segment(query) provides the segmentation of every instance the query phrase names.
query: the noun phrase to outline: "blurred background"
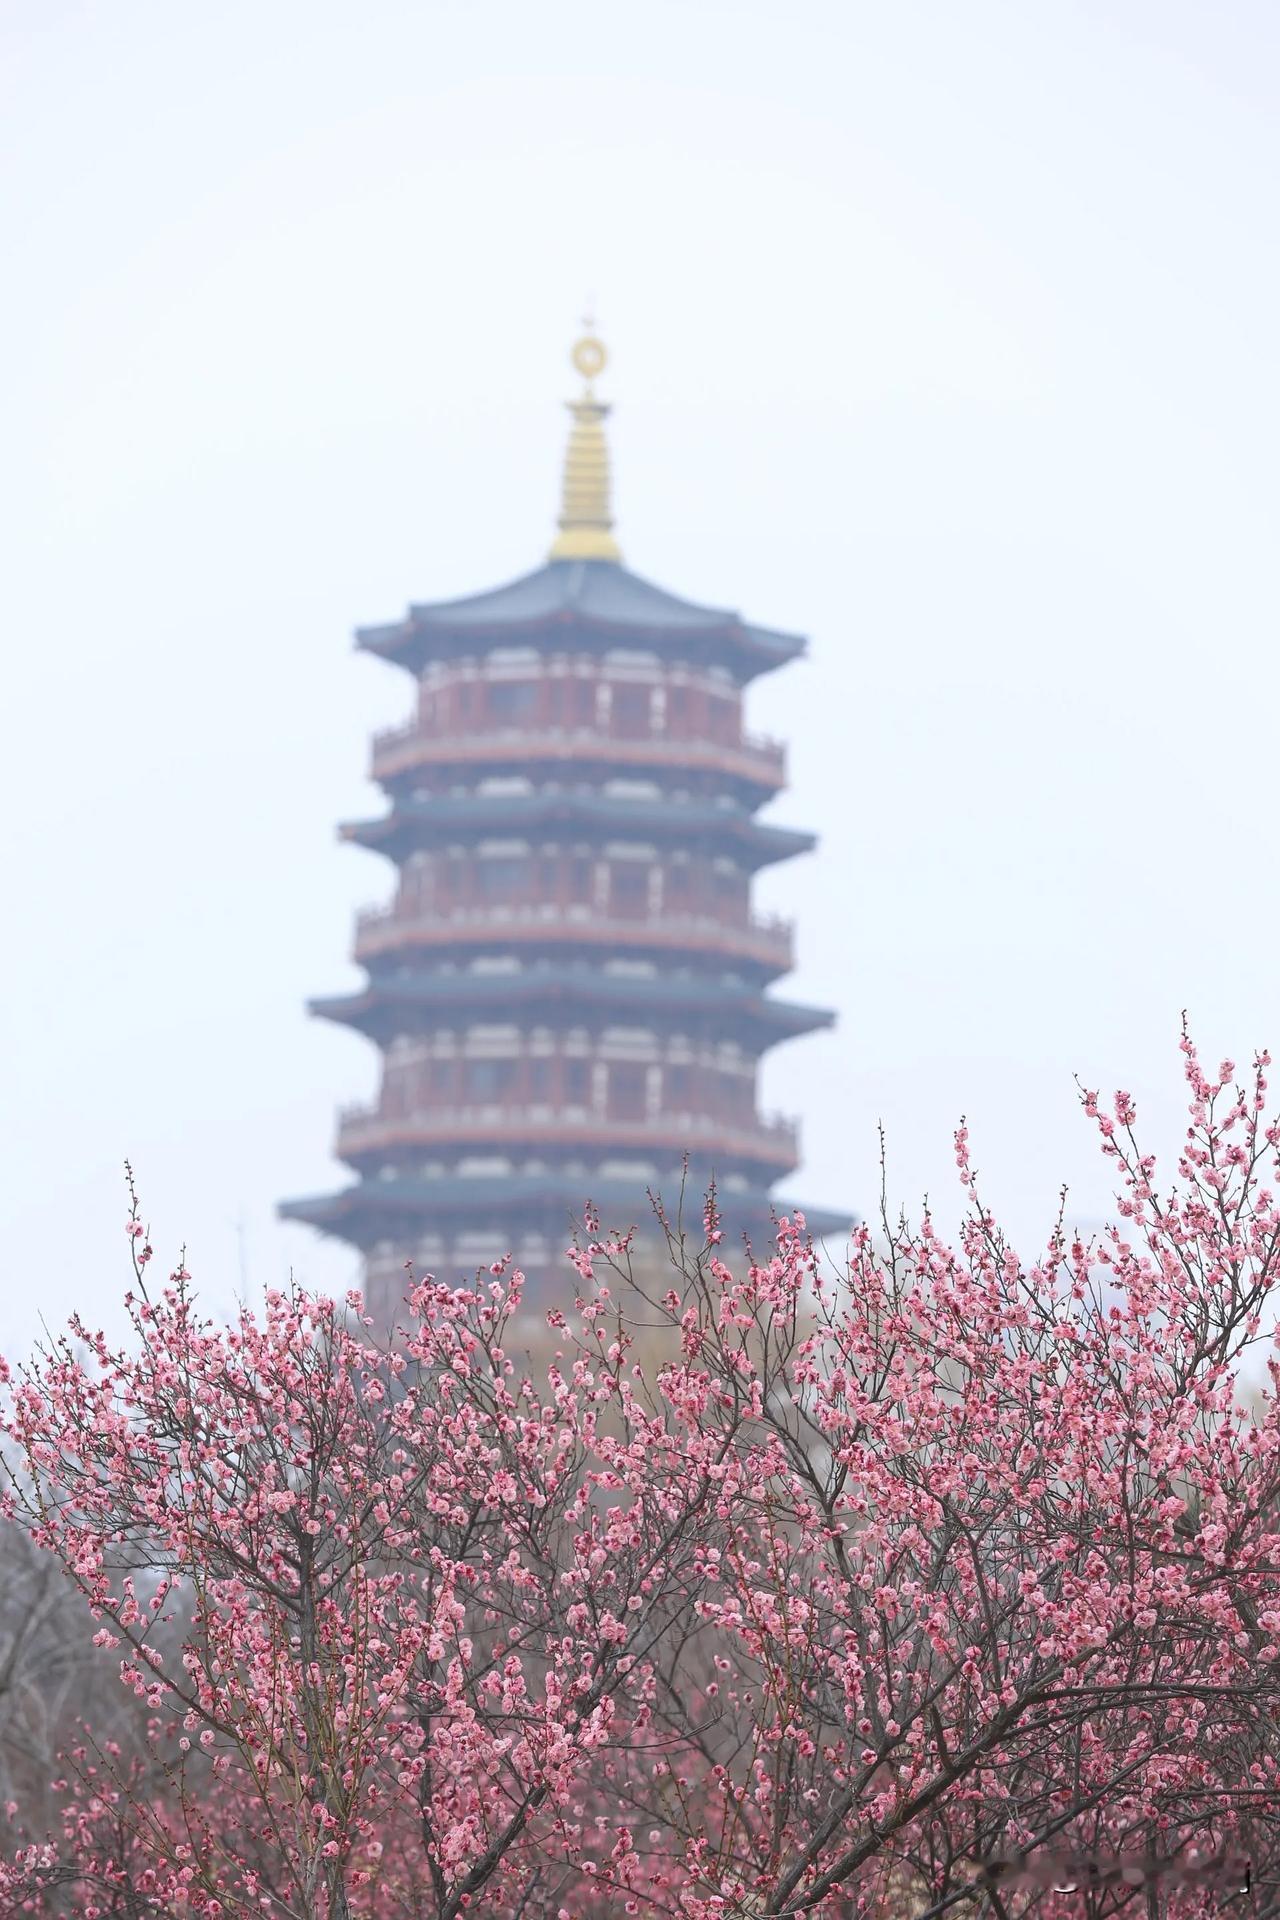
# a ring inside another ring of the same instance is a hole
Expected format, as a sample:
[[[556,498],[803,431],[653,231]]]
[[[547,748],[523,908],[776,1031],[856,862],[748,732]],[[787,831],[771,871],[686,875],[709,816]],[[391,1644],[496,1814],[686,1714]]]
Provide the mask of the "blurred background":
[[[1276,539],[1280,421],[1280,14],[1272,5],[905,0],[648,0],[634,5],[515,0],[9,3],[0,15],[3,700],[3,1047],[6,1117],[0,1196],[0,1345],[14,1354],[73,1307],[114,1328],[128,1275],[122,1160],[133,1160],[160,1262],[186,1257],[214,1310],[289,1274],[331,1289],[357,1280],[356,1256],[274,1219],[278,1199],[332,1188],[334,1109],[374,1092],[373,1047],[305,1015],[305,997],[354,987],[352,913],[391,892],[386,864],[335,841],[335,823],[380,810],[365,776],[370,731],[409,716],[408,679],[351,649],[351,630],[538,565],[555,515],[572,342],[589,300],[606,341],[618,532],[628,565],[678,592],[811,637],[811,656],[753,689],[752,723],[790,742],[791,787],[767,816],[821,832],[819,852],[763,876],[758,904],[796,917],[800,964],[786,995],[839,1008],[840,1024],[769,1056],[764,1104],[802,1117],[804,1165],[789,1187],[816,1203],[874,1208],[883,1119],[892,1199],[955,1213],[951,1129],[966,1114],[986,1196],[1034,1250],[1068,1181],[1073,1218],[1105,1215],[1111,1188],[1072,1083],[1132,1088],[1158,1144],[1178,1139],[1182,1007],[1213,1060],[1280,1039],[1276,999]]]

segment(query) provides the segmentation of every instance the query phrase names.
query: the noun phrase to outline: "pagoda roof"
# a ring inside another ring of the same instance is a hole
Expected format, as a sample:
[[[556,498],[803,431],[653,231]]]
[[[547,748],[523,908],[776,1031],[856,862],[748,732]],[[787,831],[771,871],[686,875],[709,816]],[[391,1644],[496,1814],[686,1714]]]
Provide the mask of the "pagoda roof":
[[[758,1028],[764,1045],[834,1025],[835,1014],[829,1010],[770,998],[746,986],[666,975],[638,976],[560,965],[545,965],[505,973],[431,972],[409,977],[377,979],[355,994],[311,999],[307,1008],[314,1015],[356,1028],[372,1037],[396,1031],[398,1014],[444,1008],[509,1009],[548,1002],[635,1014],[647,1012],[706,1014],[723,1022],[733,1015]]]
[[[747,624],[736,611],[709,607],[680,598],[611,560],[554,560],[495,589],[455,599],[411,605],[406,617],[397,623],[357,629],[357,645],[382,657],[419,669],[429,658],[482,644],[518,644],[571,627],[593,630],[614,643],[651,646],[691,639],[732,655],[744,679],[785,663],[805,652],[803,637]]]
[[[553,793],[542,790],[532,794],[464,797],[442,795],[398,800],[392,812],[376,820],[345,823],[339,830],[342,838],[393,857],[398,843],[421,844],[415,829],[422,827],[480,833],[503,830],[523,832],[564,823],[689,839],[704,837],[733,841],[759,867],[813,850],[817,837],[806,831],[760,822],[747,809],[695,802],[631,801],[588,791]]]
[[[283,1219],[306,1224],[362,1247],[385,1234],[390,1217],[421,1222],[461,1214],[471,1227],[484,1214],[501,1218],[539,1207],[554,1211],[566,1219],[580,1217],[587,1199],[608,1220],[644,1225],[649,1217],[647,1197],[632,1182],[552,1173],[537,1175],[451,1175],[417,1180],[401,1178],[362,1180],[336,1193],[282,1202],[278,1210]],[[799,1203],[758,1190],[721,1192],[718,1200],[731,1228],[767,1229],[773,1215],[794,1215]],[[856,1217],[846,1212],[802,1207],[809,1232],[817,1238],[847,1233]],[[700,1236],[702,1208],[701,1175],[693,1171],[686,1189],[686,1210],[692,1214],[691,1225]],[[673,1214],[679,1199],[678,1188],[666,1201]]]

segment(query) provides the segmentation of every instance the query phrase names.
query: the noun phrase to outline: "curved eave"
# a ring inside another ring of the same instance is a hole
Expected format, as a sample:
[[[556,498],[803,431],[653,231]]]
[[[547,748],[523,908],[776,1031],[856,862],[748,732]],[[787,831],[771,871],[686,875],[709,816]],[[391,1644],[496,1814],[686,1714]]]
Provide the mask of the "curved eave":
[[[387,1039],[403,1029],[406,1015],[434,1011],[593,1006],[608,1011],[714,1015],[721,1021],[733,1014],[759,1029],[763,1046],[832,1026],[835,1012],[714,985],[700,989],[697,983],[586,974],[566,968],[535,975],[427,975],[417,981],[375,981],[358,993],[312,999],[308,1004],[310,1014],[357,1029],[373,1040]]]
[[[394,1237],[397,1223],[420,1227],[434,1220],[475,1231],[481,1213],[503,1220],[540,1206],[561,1217],[567,1235],[571,1220],[580,1218],[588,1198],[608,1224],[645,1225],[651,1217],[645,1197],[631,1182],[557,1176],[460,1176],[436,1181],[388,1180],[360,1181],[332,1195],[307,1197],[281,1203],[278,1212],[281,1219],[304,1224],[365,1249],[380,1237]],[[769,1227],[772,1217],[804,1212],[808,1230],[815,1239],[847,1233],[857,1217],[847,1212],[809,1207],[759,1191],[722,1193],[721,1208],[734,1231],[740,1222],[758,1234]],[[691,1168],[684,1192],[683,1219],[689,1239],[700,1241],[704,1177]],[[679,1195],[678,1190],[662,1195],[674,1224]]]
[[[721,629],[657,630],[583,619],[572,614],[559,614],[550,618],[467,629],[464,633],[424,628],[413,619],[388,627],[356,630],[356,647],[419,675],[431,660],[503,646],[549,644],[565,646],[568,633],[575,630],[597,636],[607,645],[629,645],[660,653],[672,650],[678,642],[681,658],[703,654],[733,660],[741,685],[804,655],[807,642],[796,638],[783,645],[765,630],[738,625]]]
[[[687,602],[613,562],[554,562],[492,590],[448,601],[412,605],[402,621],[357,629],[356,645],[382,658],[418,670],[431,658],[489,646],[536,643],[542,636],[563,642],[567,629],[660,651],[673,645],[735,656],[744,681],[802,655],[806,642],[799,636],[746,624],[737,613]]]
[[[458,831],[487,835],[506,830],[523,834],[531,829],[570,824],[621,833],[677,839],[684,844],[697,837],[731,842],[753,857],[752,870],[812,851],[816,845],[816,834],[759,822],[750,813],[686,804],[653,805],[577,795],[534,795],[468,800],[446,797],[401,801],[381,819],[343,823],[339,829],[340,838],[394,858],[423,845],[435,832]]]

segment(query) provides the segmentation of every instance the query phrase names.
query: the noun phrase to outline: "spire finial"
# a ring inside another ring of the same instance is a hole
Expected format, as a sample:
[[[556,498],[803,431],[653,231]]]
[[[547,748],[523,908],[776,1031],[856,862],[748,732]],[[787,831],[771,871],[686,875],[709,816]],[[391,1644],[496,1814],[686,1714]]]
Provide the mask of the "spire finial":
[[[573,419],[565,459],[559,533],[549,553],[550,560],[597,560],[618,563],[622,557],[612,534],[608,451],[603,428],[610,406],[596,399],[593,383],[607,365],[607,351],[594,331],[594,322],[588,313],[583,323],[586,330],[572,348],[571,361],[584,380],[582,397],[568,403]]]

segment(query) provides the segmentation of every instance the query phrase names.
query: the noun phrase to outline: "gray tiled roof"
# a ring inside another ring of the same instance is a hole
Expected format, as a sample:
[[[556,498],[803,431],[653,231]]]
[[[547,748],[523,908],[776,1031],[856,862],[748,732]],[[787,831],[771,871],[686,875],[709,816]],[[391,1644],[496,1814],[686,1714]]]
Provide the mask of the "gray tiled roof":
[[[412,605],[405,621],[357,630],[358,643],[374,652],[395,656],[413,635],[421,641],[434,637],[459,639],[503,628],[531,628],[575,619],[595,627],[640,636],[716,636],[733,641],[768,664],[780,664],[803,653],[805,641],[799,636],[745,624],[735,611],[702,606],[676,596],[615,563],[598,561],[555,561],[492,590],[451,600]]]
[[[447,1007],[521,1007],[531,1002],[567,997],[580,1006],[648,1011],[716,1015],[726,1020],[735,1015],[758,1027],[763,1045],[835,1024],[832,1011],[773,998],[717,980],[611,975],[598,969],[544,964],[523,969],[520,973],[484,974],[432,971],[404,978],[377,980],[353,994],[317,998],[307,1002],[310,1013],[342,1023],[364,1026],[382,1010]]]
[[[316,1226],[359,1244],[385,1231],[392,1217],[445,1221],[460,1214],[480,1220],[486,1212],[517,1212],[539,1204],[554,1210],[557,1218],[580,1214],[587,1195],[605,1217],[614,1213],[629,1223],[651,1218],[644,1194],[627,1182],[551,1173],[543,1175],[466,1176],[360,1181],[333,1194],[288,1200],[277,1209],[283,1218]],[[762,1251],[771,1215],[793,1214],[800,1202],[759,1191],[720,1193],[720,1204],[735,1226],[750,1226],[759,1236]],[[856,1216],[826,1208],[803,1207],[809,1231],[816,1237],[846,1233]],[[686,1194],[686,1226],[700,1228],[702,1211],[701,1174],[692,1168]],[[668,1199],[673,1214],[678,1194],[678,1177]]]
[[[408,797],[398,800],[393,811],[377,820],[346,823],[340,830],[342,838],[375,849],[405,838],[419,845],[423,829],[490,832],[505,824],[524,833],[564,822],[628,832],[675,836],[687,843],[699,835],[736,842],[759,866],[813,850],[817,838],[809,832],[760,821],[743,808],[711,805],[703,802],[635,801],[591,791],[551,793],[543,791],[536,794]]]

